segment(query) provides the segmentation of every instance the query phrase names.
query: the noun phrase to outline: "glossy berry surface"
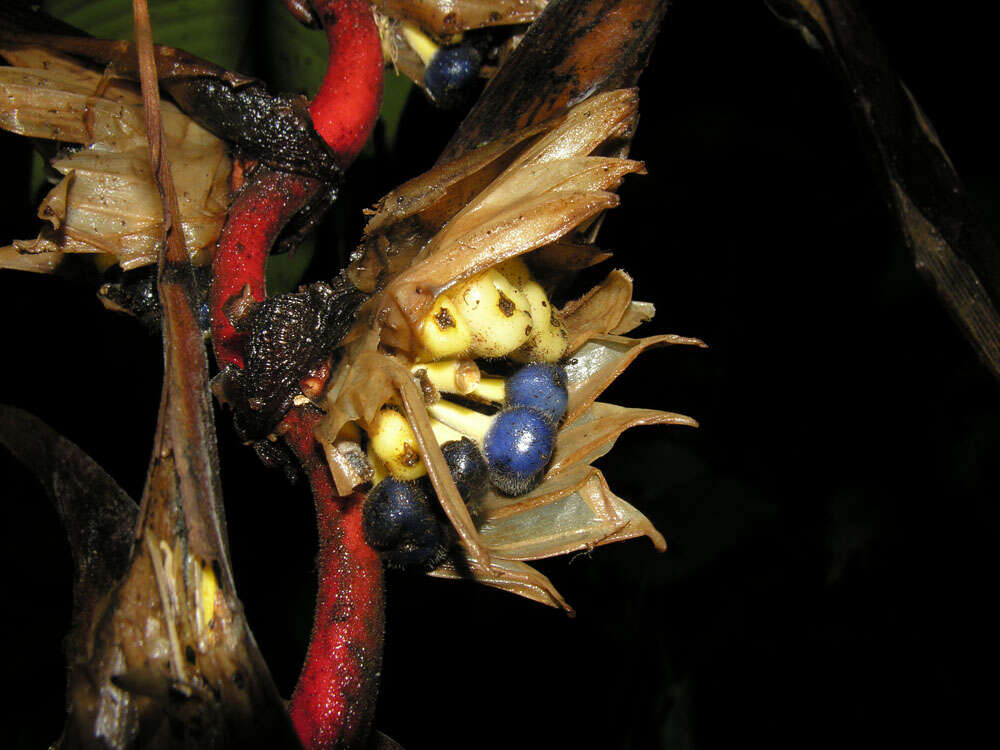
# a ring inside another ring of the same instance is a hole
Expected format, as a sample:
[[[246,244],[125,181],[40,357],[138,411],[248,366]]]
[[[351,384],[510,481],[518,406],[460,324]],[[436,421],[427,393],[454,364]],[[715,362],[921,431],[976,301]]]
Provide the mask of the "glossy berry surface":
[[[500,493],[510,496],[524,495],[540,482],[544,470],[551,459],[555,448],[556,428],[551,420],[541,412],[525,406],[511,406],[499,412],[486,433],[483,442],[484,453],[488,464],[490,481]]]
[[[444,559],[447,544],[444,531],[430,504],[427,495],[416,482],[405,482],[390,476],[384,479],[372,489],[365,502],[362,513],[362,532],[367,543],[381,554],[383,561],[390,567],[416,567],[427,570],[437,565]]]
[[[461,496],[467,505],[476,502],[482,498],[488,487],[488,465],[482,454],[474,442],[468,438],[444,443],[441,447],[442,453]]]
[[[533,408],[545,414],[557,425],[566,414],[568,399],[566,374],[562,367],[552,364],[538,363],[524,366],[512,374],[505,382],[507,404],[514,406],[525,406]]]
[[[424,84],[438,105],[444,108],[454,107],[461,102],[463,91],[475,81],[478,76],[481,63],[480,53],[474,48],[460,45],[458,46],[440,48],[426,68],[424,75]]]

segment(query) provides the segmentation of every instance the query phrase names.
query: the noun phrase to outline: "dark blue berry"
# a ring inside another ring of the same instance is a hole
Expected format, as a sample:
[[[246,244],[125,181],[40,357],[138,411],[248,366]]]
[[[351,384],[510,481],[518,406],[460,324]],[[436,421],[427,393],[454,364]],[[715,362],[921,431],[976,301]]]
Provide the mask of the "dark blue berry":
[[[461,440],[445,442],[441,447],[442,453],[451,473],[453,479],[466,505],[474,505],[484,496],[489,484],[487,462],[474,442],[464,436]]]
[[[568,398],[566,374],[562,367],[552,364],[537,363],[524,366],[512,374],[505,382],[507,404],[531,407],[549,416],[553,423],[558,424],[566,414]]]
[[[477,79],[481,64],[481,56],[475,48],[463,45],[440,48],[427,66],[424,75],[424,84],[436,103],[443,108],[451,108],[461,103],[463,91]]]
[[[499,492],[508,496],[520,496],[534,488],[540,481],[545,468],[551,460],[555,448],[556,428],[552,421],[543,413],[531,408],[522,406],[512,406],[504,409],[496,415],[483,440],[484,454],[488,464],[490,481]]]
[[[426,494],[416,482],[405,482],[390,476],[384,479],[369,493],[362,510],[362,530],[365,541],[382,556],[383,561],[390,567],[417,567],[427,571],[443,562],[447,549],[446,532],[434,512]]]
[[[197,319],[202,331],[211,331],[211,309],[207,302],[202,302],[197,309]]]

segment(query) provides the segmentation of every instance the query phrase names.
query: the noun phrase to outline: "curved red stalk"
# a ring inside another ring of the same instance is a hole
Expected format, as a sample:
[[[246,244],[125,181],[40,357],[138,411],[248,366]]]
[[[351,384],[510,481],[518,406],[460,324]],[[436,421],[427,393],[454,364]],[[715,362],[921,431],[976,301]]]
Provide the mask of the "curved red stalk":
[[[364,497],[358,494],[343,499],[337,496],[327,465],[313,435],[313,429],[322,415],[317,411],[295,408],[286,416],[278,430],[306,471],[314,497],[320,543],[319,558],[319,586],[312,634],[304,666],[289,705],[289,711],[300,740],[307,750],[337,747],[363,747],[370,728],[376,700],[384,634],[384,591],[382,565],[379,555],[364,542],[361,531],[361,510]]]
[[[330,58],[324,79],[310,109],[314,126],[337,156],[343,169],[357,157],[371,133],[381,104],[384,70],[381,43],[369,0],[312,0],[312,5],[326,30],[330,51]]]
[[[231,208],[219,239],[213,263],[213,278],[209,297],[214,351],[220,369],[231,363],[243,368],[243,336],[235,331],[223,311],[224,304],[248,284],[255,299],[261,302],[265,297],[265,275],[266,259],[275,240],[287,221],[307,204],[322,186],[318,180],[300,175],[279,172],[260,166],[239,192]],[[310,109],[314,127],[331,148],[340,166],[345,170],[361,151],[375,124],[381,101],[383,78],[383,63],[380,40],[368,0],[321,0],[311,3],[326,30],[330,49],[327,71]]]
[[[255,299],[261,302],[265,297],[265,268],[268,254],[282,228],[321,189],[321,182],[315,179],[259,166],[251,178],[239,192],[231,206],[214,255],[212,281],[209,293],[212,338],[216,359],[220,369],[231,363],[242,369],[245,335],[236,331],[223,311],[225,303],[248,284]]]
[[[300,740],[307,749],[362,746],[369,731],[376,701],[384,631],[384,596],[381,559],[364,541],[361,531],[362,496],[338,497],[321,451],[312,433],[320,413],[295,407],[277,429],[307,473],[314,497],[319,537],[319,587],[312,636],[303,669],[288,708]],[[217,246],[209,299],[214,350],[219,367],[244,365],[244,335],[235,331],[224,312],[225,303],[247,285],[257,301],[265,299],[265,266],[270,249],[284,225],[324,187],[320,180],[259,167],[239,192],[231,208]],[[313,123],[344,169],[356,158],[373,129],[381,100],[384,67],[379,36],[368,0],[313,0],[312,5],[326,30],[330,51],[326,75],[310,108]]]

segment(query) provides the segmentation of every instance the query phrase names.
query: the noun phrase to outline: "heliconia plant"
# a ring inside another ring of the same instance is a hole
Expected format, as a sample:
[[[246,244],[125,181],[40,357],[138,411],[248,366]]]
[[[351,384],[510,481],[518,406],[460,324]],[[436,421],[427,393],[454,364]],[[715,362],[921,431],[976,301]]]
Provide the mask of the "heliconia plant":
[[[158,290],[141,310],[131,289],[108,287],[106,305],[164,319],[168,358],[167,412],[185,415],[161,423],[162,458],[193,439],[195,462],[156,462],[137,517],[124,504],[120,524],[137,526],[136,545],[114,551],[130,563],[107,582],[119,603],[108,610],[70,691],[71,721],[64,742],[85,742],[102,722],[100,691],[116,696],[114,745],[127,746],[144,737],[170,744],[156,714],[173,714],[171,691],[181,690],[203,718],[213,714],[205,689],[223,701],[219,736],[242,743],[255,729],[244,710],[254,704],[272,744],[287,743],[289,726],[306,747],[356,746],[370,731],[384,634],[382,564],[417,567],[442,577],[467,576],[572,611],[549,581],[522,562],[646,534],[662,549],[663,539],[642,515],[611,493],[591,461],[608,450],[621,430],[639,424],[695,422],[677,415],[596,405],[595,397],[642,349],[661,343],[701,343],[672,336],[633,341],[619,336],[652,316],[652,306],[631,301],[629,277],[619,271],[582,298],[558,309],[549,298],[560,278],[603,259],[575,229],[618,203],[613,188],[642,165],[617,156],[588,156],[609,143],[621,153],[635,123],[635,91],[608,91],[568,111],[557,104],[520,129],[512,121],[500,135],[401,187],[379,204],[352,265],[333,281],[269,299],[264,288],[266,259],[282,228],[298,211],[321,212],[373,127],[381,92],[382,52],[398,32],[428,55],[420,83],[442,104],[457,83],[430,35],[451,43],[468,25],[441,39],[441,28],[418,29],[413,18],[393,19],[364,2],[337,0],[292,7],[304,20],[325,26],[331,47],[327,77],[307,108],[177,50],[161,50],[157,59],[140,22],[134,62],[114,44],[32,28],[0,38],[12,68],[3,71],[8,126],[30,137],[64,138],[85,147],[58,165],[67,176],[42,205],[51,227],[37,240],[6,249],[7,264],[50,271],[72,252],[102,253],[125,270],[159,262]],[[237,431],[266,461],[307,475],[315,498],[320,541],[320,588],[311,643],[283,724],[272,684],[242,621],[215,516],[220,513],[211,447],[212,427],[194,387],[200,377],[192,338],[201,326],[210,329],[219,372],[212,389],[233,411]],[[250,118],[269,111],[308,126],[290,143],[239,130],[237,117]],[[151,657],[157,638],[135,650],[121,626],[145,607],[156,611],[166,662]],[[192,276],[163,277],[165,267],[201,266],[208,290]],[[181,108],[151,99],[151,69]],[[70,103],[57,123],[42,112],[56,96]],[[79,63],[79,58],[125,71],[124,80]],[[172,543],[165,526],[180,520],[190,530]],[[227,707],[228,690],[251,687],[244,700]],[[188,726],[186,743],[205,736],[202,724]],[[225,676],[213,665],[244,664]]]
[[[38,210],[47,224],[38,237],[0,249],[0,267],[52,273],[72,254],[94,254],[100,266],[149,270],[142,285],[105,284],[101,300],[162,328],[166,373],[153,459],[138,506],[78,449],[20,410],[0,406],[0,439],[37,470],[69,530],[77,568],[74,627],[69,639],[68,719],[60,744],[66,747],[355,747],[395,745],[373,729],[385,634],[385,566],[476,582],[574,613],[552,581],[528,563],[644,536],[662,552],[666,539],[640,510],[616,494],[595,464],[629,427],[659,425],[698,426],[691,416],[598,401],[639,355],[657,346],[706,346],[700,339],[670,334],[628,335],[654,318],[653,304],[633,299],[632,277],[617,268],[589,290],[572,286],[579,273],[610,258],[594,244],[604,214],[620,205],[616,191],[626,178],[641,180],[646,166],[628,154],[640,107],[636,78],[647,60],[666,2],[430,2],[343,0],[285,1],[300,22],[322,28],[329,42],[328,70],[314,98],[285,95],[177,49],[153,48],[146,2],[136,0],[136,44],[90,39],[25,10],[0,22],[0,126],[24,136],[72,145],[49,164],[63,176]],[[229,408],[236,433],[268,465],[308,481],[317,514],[319,583],[311,638],[295,690],[284,702],[252,637],[230,566],[209,393]],[[386,64],[399,68],[438,106],[461,107],[479,77],[492,80],[435,165],[378,200],[345,269],[288,294],[268,295],[267,260],[280,241],[292,246],[324,215],[376,124]],[[218,372],[211,380],[203,345],[207,333]],[[72,479],[89,476],[98,500]],[[771,3],[804,24],[784,2]]]

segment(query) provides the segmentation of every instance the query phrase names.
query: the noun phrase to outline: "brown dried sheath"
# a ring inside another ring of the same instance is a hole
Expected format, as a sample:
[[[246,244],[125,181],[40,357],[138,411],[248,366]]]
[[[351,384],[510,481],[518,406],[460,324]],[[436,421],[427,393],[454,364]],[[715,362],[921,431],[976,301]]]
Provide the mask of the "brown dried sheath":
[[[488,85],[483,95],[464,120],[438,160],[438,164],[448,161],[483,143],[516,129],[540,122],[593,94],[634,86],[646,64],[667,6],[666,0],[553,0],[529,29],[524,38]]]

